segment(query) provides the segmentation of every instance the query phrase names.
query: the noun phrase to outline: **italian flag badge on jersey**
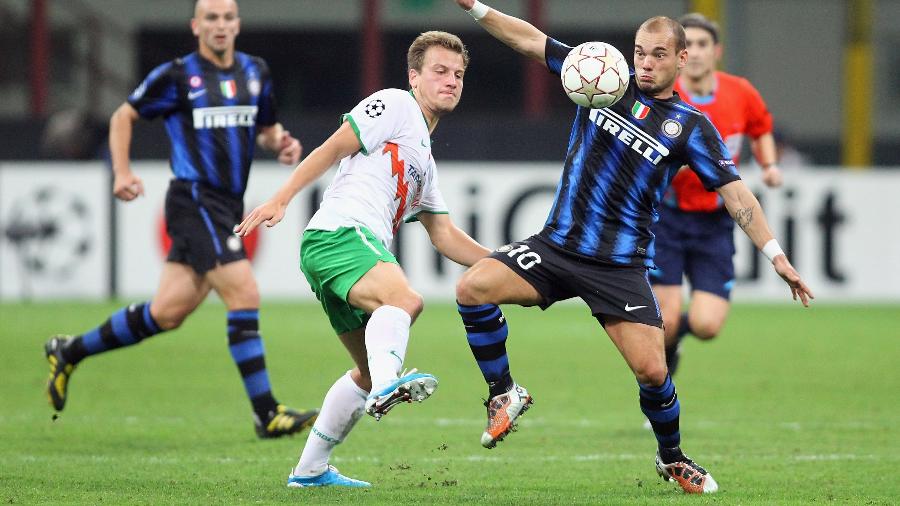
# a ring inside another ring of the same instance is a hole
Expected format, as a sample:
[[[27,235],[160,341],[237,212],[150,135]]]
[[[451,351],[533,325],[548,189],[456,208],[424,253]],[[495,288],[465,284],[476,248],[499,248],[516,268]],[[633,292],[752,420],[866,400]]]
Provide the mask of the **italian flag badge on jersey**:
[[[226,81],[220,81],[220,87],[223,97],[227,99],[231,99],[235,97],[237,92],[236,88],[236,84],[234,80],[228,80]]]
[[[651,109],[639,101],[635,101],[631,111],[632,115],[636,118],[640,120],[645,119]]]

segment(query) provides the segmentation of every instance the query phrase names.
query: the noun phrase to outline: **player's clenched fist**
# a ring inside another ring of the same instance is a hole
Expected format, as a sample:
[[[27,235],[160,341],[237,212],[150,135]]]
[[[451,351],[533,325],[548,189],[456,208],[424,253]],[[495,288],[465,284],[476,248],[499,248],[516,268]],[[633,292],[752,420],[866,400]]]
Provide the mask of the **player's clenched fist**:
[[[762,180],[768,187],[772,188],[776,188],[782,185],[783,181],[783,177],[780,168],[773,164],[763,169],[762,176]]]
[[[142,180],[132,172],[124,175],[115,175],[113,192],[116,197],[124,201],[130,201],[144,194],[144,190]]]
[[[302,154],[302,146],[297,138],[292,137],[288,131],[284,131],[281,142],[278,154],[278,162],[285,165],[296,165],[299,161]]]

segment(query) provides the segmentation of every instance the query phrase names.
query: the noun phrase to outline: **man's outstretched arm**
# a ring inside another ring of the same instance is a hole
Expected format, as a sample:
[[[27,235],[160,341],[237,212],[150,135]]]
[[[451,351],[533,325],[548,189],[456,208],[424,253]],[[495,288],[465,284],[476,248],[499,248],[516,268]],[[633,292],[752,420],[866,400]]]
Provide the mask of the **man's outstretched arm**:
[[[808,306],[809,300],[814,298],[811,291],[791,264],[773,236],[759,202],[753,194],[741,180],[736,180],[722,186],[716,190],[723,199],[727,209],[735,221],[753,242],[755,246],[769,258],[780,277],[790,286],[792,295],[795,301],[799,297],[804,306]]]
[[[444,256],[457,263],[468,267],[489,254],[491,251],[473,239],[454,224],[447,214],[433,214],[426,211],[418,215],[418,219],[425,228],[434,247]]]
[[[516,17],[510,16],[474,0],[456,0],[457,4],[475,17],[479,24],[493,36],[521,54],[545,64],[545,48],[547,35],[529,23]]]
[[[301,190],[320,177],[340,159],[360,151],[360,144],[349,122],[344,122],[338,130],[321,145],[310,153],[294,170],[288,179],[268,201],[258,206],[247,215],[242,222],[234,227],[234,232],[240,236],[245,236],[262,223],[271,228],[283,219],[286,208],[295,195]]]

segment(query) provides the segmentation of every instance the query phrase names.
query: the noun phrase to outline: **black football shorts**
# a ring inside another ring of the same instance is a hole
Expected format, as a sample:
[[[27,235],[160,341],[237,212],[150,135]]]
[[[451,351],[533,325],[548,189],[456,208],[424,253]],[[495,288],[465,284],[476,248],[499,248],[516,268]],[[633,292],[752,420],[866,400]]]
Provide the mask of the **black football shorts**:
[[[541,309],[545,309],[558,301],[579,297],[587,303],[593,315],[604,323],[609,316],[662,328],[662,320],[658,304],[647,277],[647,268],[640,266],[622,266],[598,262],[561,250],[536,235],[523,240],[503,246],[491,253],[490,257],[502,262],[533,286],[542,297]]]
[[[170,184],[166,197],[165,208],[166,227],[172,242],[167,261],[190,265],[199,274],[204,274],[219,265],[247,258],[241,240],[233,231],[233,227],[242,220],[243,206],[242,199],[204,184],[174,178]]]

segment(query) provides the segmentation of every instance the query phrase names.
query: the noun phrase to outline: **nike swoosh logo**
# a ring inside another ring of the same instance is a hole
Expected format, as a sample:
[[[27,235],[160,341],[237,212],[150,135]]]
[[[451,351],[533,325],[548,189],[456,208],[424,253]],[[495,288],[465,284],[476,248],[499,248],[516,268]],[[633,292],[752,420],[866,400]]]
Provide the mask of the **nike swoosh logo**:
[[[430,147],[423,141],[425,140],[420,140],[421,146],[426,148]]]
[[[627,302],[625,306],[625,311],[630,312],[639,309],[648,307],[646,305],[634,306],[630,306]]]
[[[399,360],[402,365],[403,361],[397,353],[393,350],[392,350],[388,352]]]
[[[206,89],[203,89],[195,91],[190,91],[187,95],[188,100],[193,100],[205,94],[207,91]]]

